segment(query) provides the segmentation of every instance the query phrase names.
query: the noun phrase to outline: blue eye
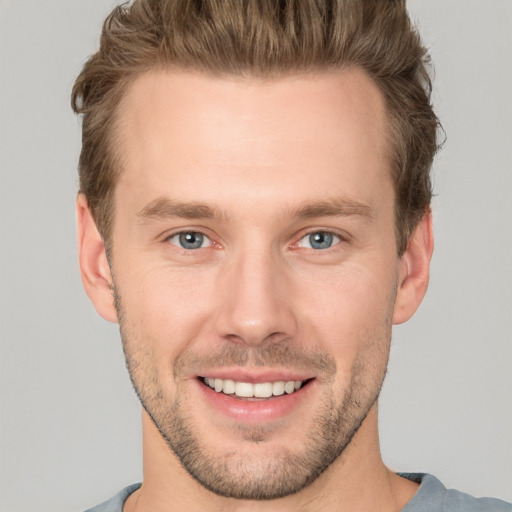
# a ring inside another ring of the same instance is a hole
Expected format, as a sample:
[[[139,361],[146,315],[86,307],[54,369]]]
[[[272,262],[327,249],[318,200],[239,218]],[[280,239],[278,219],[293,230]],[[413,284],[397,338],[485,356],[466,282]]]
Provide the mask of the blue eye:
[[[169,242],[184,249],[191,250],[207,247],[211,246],[211,240],[205,235],[199,232],[191,231],[187,232],[181,232],[174,235],[169,238]]]
[[[309,234],[303,237],[299,242],[299,247],[309,248],[318,250],[327,249],[341,242],[341,238],[337,235],[333,233],[325,231],[317,231]]]

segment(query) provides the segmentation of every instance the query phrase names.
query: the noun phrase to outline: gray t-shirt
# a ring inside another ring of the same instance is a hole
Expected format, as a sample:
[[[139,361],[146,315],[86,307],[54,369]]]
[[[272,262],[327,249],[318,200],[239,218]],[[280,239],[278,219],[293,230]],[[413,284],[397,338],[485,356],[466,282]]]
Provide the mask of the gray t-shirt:
[[[402,510],[402,512],[512,512],[512,504],[493,498],[475,498],[467,494],[451,489],[446,489],[442,483],[432,475],[416,473],[401,473],[400,475],[420,484],[418,491]],[[142,484],[134,484],[121,491],[109,500],[86,511],[87,512],[122,512],[123,506],[129,495],[139,488]]]

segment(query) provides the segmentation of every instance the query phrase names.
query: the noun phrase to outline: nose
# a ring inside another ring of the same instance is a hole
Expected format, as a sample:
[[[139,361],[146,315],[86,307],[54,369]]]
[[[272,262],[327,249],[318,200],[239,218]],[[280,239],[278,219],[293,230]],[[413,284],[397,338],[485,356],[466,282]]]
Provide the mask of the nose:
[[[222,299],[216,317],[216,329],[217,335],[229,341],[251,345],[257,345],[270,341],[276,341],[295,337],[297,325],[293,304],[293,296],[290,280],[287,276],[284,262],[270,251],[245,251],[229,261],[220,276],[218,287]]]

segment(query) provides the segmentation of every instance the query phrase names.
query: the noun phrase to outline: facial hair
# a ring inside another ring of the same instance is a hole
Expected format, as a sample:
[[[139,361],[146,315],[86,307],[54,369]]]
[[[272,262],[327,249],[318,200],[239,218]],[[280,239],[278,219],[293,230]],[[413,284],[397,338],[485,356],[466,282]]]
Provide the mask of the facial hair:
[[[391,335],[391,317],[376,332],[364,333],[367,341],[365,351],[356,357],[352,369],[350,382],[344,391],[334,388],[336,365],[332,356],[324,351],[306,351],[294,345],[292,339],[249,347],[242,344],[229,344],[207,354],[186,350],[172,363],[170,373],[176,385],[174,397],[168,396],[159,379],[158,365],[146,342],[130,327],[118,291],[113,287],[126,363],[132,383],[141,403],[168,446],[188,473],[205,488],[218,495],[231,498],[249,500],[271,500],[297,493],[315,481],[345,450],[377,399],[384,379]],[[236,426],[236,434],[250,449],[226,451],[219,457],[199,434],[189,407],[194,402],[188,395],[183,376],[190,368],[199,368],[239,366],[243,365],[313,370],[323,386],[321,401],[315,408],[308,431],[299,446],[287,444],[285,439],[279,451],[263,455],[259,448],[274,437],[273,426],[253,426],[240,424]]]

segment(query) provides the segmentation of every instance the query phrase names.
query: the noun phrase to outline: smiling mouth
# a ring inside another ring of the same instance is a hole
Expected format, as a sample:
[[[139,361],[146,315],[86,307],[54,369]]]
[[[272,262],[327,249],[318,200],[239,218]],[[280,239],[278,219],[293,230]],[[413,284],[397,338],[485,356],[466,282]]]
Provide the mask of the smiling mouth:
[[[312,379],[292,381],[280,381],[253,383],[242,382],[226,379],[200,377],[199,380],[205,385],[217,392],[234,397],[244,399],[266,399],[281,396],[287,394],[292,394],[298,391],[308,384]]]

